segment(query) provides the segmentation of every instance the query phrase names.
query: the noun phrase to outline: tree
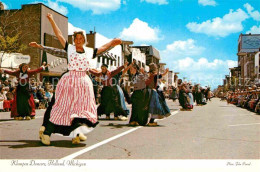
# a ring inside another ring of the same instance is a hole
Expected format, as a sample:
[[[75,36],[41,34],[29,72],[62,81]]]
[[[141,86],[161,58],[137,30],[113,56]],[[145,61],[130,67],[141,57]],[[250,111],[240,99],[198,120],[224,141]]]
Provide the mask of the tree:
[[[17,10],[0,10],[0,68],[5,54],[8,53],[25,53],[28,47],[27,44],[27,39],[34,36],[33,34],[34,34],[35,27],[40,22],[37,22],[37,16],[33,15],[30,14],[34,13],[29,9],[25,11]]]
[[[18,53],[23,51],[26,47],[25,45],[21,44],[20,38],[21,36],[21,32],[19,31],[19,27],[10,27],[18,22],[18,19],[12,20],[9,19],[14,18],[14,14],[15,16],[17,12],[17,10],[13,12],[5,11],[2,10],[0,14],[0,68],[5,54],[8,53]]]
[[[3,36],[3,32],[1,26],[0,29],[0,60],[1,58],[0,63],[0,68],[3,60],[5,54],[7,53],[22,52],[22,50],[26,49],[26,46],[20,43],[19,44],[19,39],[20,33],[18,33],[14,36],[13,37],[7,36]]]

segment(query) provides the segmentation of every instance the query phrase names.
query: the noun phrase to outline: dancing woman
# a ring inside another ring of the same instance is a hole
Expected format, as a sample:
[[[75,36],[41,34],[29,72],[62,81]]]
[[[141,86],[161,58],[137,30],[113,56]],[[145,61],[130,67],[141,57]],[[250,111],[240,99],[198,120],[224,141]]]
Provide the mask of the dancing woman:
[[[131,117],[129,123],[129,125],[137,126],[140,125],[147,125],[148,121],[148,112],[150,99],[148,90],[146,88],[145,80],[147,78],[143,68],[139,68],[139,66],[135,64],[134,63],[130,69],[130,72],[133,77],[132,78],[132,82],[134,86],[134,90],[131,97],[132,106]]]
[[[24,63],[23,63],[19,65],[19,69],[15,71],[3,70],[0,69],[0,73],[5,73],[17,77],[18,83],[17,88],[16,86],[16,91],[11,111],[11,118],[13,117],[14,119],[19,120],[23,120],[24,118],[27,120],[34,119],[35,117],[35,106],[33,96],[30,91],[29,80],[29,78],[33,75],[42,71],[45,69],[45,64],[39,68],[34,70],[28,70],[29,66],[28,64]]]
[[[131,103],[130,98],[128,93],[124,88],[125,84],[124,86],[124,77],[126,73],[130,68],[132,65],[131,63],[129,66],[124,69],[124,70],[120,72],[112,78],[113,86],[114,87],[116,87],[119,94],[116,95],[119,95],[120,104],[123,109],[126,112],[123,114],[128,115],[129,115],[129,109],[127,108],[125,100],[130,104]],[[127,116],[124,116],[120,118],[120,120],[125,121],[129,120],[128,119]],[[118,118],[117,116],[116,118]]]
[[[98,49],[94,49],[85,47],[84,45],[87,41],[83,32],[75,32],[73,36],[75,45],[68,44],[62,34],[60,30],[56,24],[51,14],[48,14],[47,17],[51,24],[55,34],[59,40],[61,44],[65,49],[67,51],[68,67],[69,72],[64,74],[61,78],[57,85],[56,89],[55,96],[51,103],[53,105],[51,109],[46,109],[50,111],[50,116],[49,120],[46,125],[42,131],[44,131],[40,136],[42,143],[46,145],[50,145],[50,137],[52,133],[58,133],[63,135],[72,137],[72,143],[77,145],[81,141],[87,140],[85,134],[91,131],[98,123],[97,117],[97,113],[92,81],[86,73],[86,71],[96,73],[90,69],[90,60],[98,54],[108,49],[122,43],[120,39],[115,39],[108,43]]]
[[[182,79],[180,79],[178,80],[179,96],[179,102],[182,107],[181,111],[182,110],[191,110],[192,108],[191,104],[190,103],[190,98],[188,94],[188,90],[185,84],[185,83],[182,82]]]
[[[160,119],[166,117],[167,117],[170,115],[170,111],[168,107],[164,98],[162,95],[158,94],[157,90],[157,82],[158,78],[162,78],[162,75],[158,75],[157,71],[158,71],[157,65],[153,63],[152,63],[150,64],[149,65],[149,77],[145,82],[148,88],[148,90],[150,93],[151,97],[149,105],[149,112],[151,116],[151,118],[148,124],[150,126],[157,126],[157,124],[154,120],[156,119]]]
[[[117,83],[113,82],[113,77],[123,70],[124,68],[128,70],[127,67],[128,62],[127,62],[122,66],[118,67],[116,70],[110,71],[106,68],[109,67],[105,64],[102,65],[101,68],[102,71],[98,73],[91,73],[93,74],[101,79],[101,83],[103,86],[101,93],[101,102],[97,110],[98,111],[98,115],[101,116],[102,114],[106,114],[106,119],[110,119],[110,113],[114,112],[114,119],[117,120],[119,119],[119,115],[123,115],[123,120],[127,119],[127,113],[121,104],[121,102],[119,90],[117,86]],[[116,81],[115,78],[114,81]]]

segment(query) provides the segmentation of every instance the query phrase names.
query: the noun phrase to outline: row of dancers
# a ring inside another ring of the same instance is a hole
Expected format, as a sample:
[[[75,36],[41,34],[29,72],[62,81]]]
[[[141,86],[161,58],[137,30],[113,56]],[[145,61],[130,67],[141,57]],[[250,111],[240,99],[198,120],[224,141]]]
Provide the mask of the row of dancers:
[[[41,142],[45,145],[50,145],[50,137],[52,133],[61,134],[64,136],[72,137],[72,144],[77,144],[87,139],[86,134],[93,130],[98,125],[98,115],[106,114],[106,118],[110,118],[110,113],[114,113],[117,118],[120,114],[126,118],[128,114],[126,106],[122,106],[121,100],[117,93],[122,93],[118,84],[113,83],[113,77],[115,77],[124,69],[123,74],[129,69],[132,76],[132,80],[134,84],[134,91],[131,97],[132,107],[132,112],[129,125],[144,125],[157,126],[155,119],[159,119],[164,118],[170,115],[170,110],[167,105],[164,96],[158,90],[158,80],[165,74],[158,74],[158,66],[152,62],[149,66],[149,71],[148,75],[134,61],[128,66],[128,62],[112,71],[107,70],[107,65],[103,64],[100,72],[90,67],[90,60],[123,42],[117,38],[98,48],[94,49],[86,47],[87,40],[83,32],[74,32],[73,36],[74,45],[68,43],[62,34],[55,22],[52,15],[48,13],[47,17],[52,27],[54,32],[64,49],[63,50],[40,45],[33,41],[29,45],[40,49],[59,57],[66,58],[68,62],[68,71],[63,74],[57,85],[51,101],[45,112],[42,126],[40,127],[39,134]],[[18,81],[18,85],[16,91],[14,111],[16,116],[35,116],[35,111],[33,108],[32,96],[29,91],[29,78],[35,74],[43,71],[49,65],[45,64],[36,70],[28,70],[28,64],[21,64],[18,71],[0,70],[0,72],[9,74],[17,77]],[[92,81],[89,74],[99,77],[103,86],[101,93],[101,101],[97,109],[94,93]]]

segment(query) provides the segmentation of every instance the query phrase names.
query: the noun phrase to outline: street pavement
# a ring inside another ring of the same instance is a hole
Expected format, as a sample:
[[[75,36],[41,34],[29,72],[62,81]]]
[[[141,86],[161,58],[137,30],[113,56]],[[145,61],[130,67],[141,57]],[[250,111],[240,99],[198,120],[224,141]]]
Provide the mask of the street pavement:
[[[253,159],[258,160],[260,156],[260,116],[247,110],[226,103],[217,98],[213,98],[206,106],[195,106],[193,111],[179,111],[180,107],[177,102],[166,100],[171,110],[172,115],[165,119],[157,121],[160,126],[152,127],[145,126],[133,127],[127,125],[128,121],[105,120],[105,115],[100,119],[100,123],[92,132],[87,135],[88,139],[78,145],[71,145],[71,138],[55,135],[51,135],[51,146],[45,146],[41,144],[38,135],[38,131],[43,119],[44,110],[37,110],[36,114],[36,119],[28,121],[17,121],[10,119],[10,112],[4,112],[0,113],[0,155],[2,160],[5,159]]]

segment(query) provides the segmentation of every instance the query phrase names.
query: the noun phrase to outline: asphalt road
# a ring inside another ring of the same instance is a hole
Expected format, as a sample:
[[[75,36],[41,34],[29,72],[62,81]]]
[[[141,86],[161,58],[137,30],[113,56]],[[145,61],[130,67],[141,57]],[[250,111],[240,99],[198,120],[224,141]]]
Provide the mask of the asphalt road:
[[[233,106],[216,98],[204,106],[195,106],[193,111],[179,111],[178,103],[167,100],[173,116],[158,121],[159,126],[153,127],[131,127],[127,125],[128,121],[118,121],[101,119],[99,124],[88,136],[88,140],[76,146],[71,144],[71,139],[63,136],[55,135],[51,135],[51,146],[45,146],[40,143],[38,136],[38,130],[41,125],[43,118],[44,110],[37,110],[36,120],[26,121],[17,121],[9,119],[9,112],[4,112],[0,113],[0,147],[1,159],[182,159],[253,159],[258,160],[260,156],[260,116],[252,112]]]

